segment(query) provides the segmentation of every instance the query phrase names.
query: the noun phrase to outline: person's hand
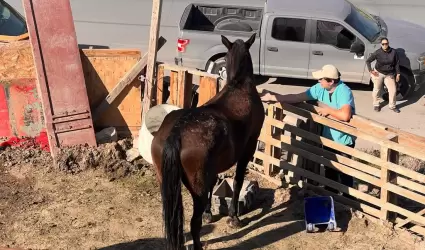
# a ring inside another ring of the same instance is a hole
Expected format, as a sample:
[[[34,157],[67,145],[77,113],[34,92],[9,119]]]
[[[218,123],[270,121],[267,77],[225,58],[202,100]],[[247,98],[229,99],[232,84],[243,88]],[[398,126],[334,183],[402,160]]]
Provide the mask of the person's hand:
[[[260,97],[263,102],[276,102],[277,100],[276,101],[276,96],[270,92],[266,90],[264,90],[260,93]]]
[[[396,77],[396,82],[399,82],[400,80],[400,74],[397,74]]]
[[[324,116],[325,117],[329,115],[330,113],[330,109],[328,108],[320,108],[319,110],[318,108],[318,113],[320,116]]]
[[[373,75],[376,77],[380,76],[379,75],[379,72],[375,70],[372,70],[371,73]]]

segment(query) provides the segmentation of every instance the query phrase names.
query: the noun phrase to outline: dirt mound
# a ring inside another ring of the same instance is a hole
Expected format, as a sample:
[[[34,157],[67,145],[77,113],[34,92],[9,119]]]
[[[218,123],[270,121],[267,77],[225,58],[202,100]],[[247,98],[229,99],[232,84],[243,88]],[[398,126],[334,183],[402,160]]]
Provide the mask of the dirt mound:
[[[150,164],[140,158],[131,162],[127,161],[127,151],[132,148],[132,141],[129,139],[125,139],[120,141],[100,145],[97,147],[92,147],[85,145],[62,148],[57,155],[55,165],[62,171],[73,174],[81,172],[90,169],[103,169],[110,179],[113,180],[124,177],[141,170]]]
[[[70,174],[76,174],[91,169],[98,169],[103,170],[111,181],[117,179],[128,176],[134,173],[147,170],[150,164],[140,157],[133,157],[128,158],[127,153],[133,147],[131,139],[125,139],[115,142],[102,144],[97,147],[93,147],[86,145],[71,146],[60,149],[55,160],[51,157],[50,153],[39,147],[24,147],[10,146],[4,147],[0,154],[0,162],[5,167],[12,167],[16,165],[29,164],[42,168],[55,168]]]
[[[52,158],[49,152],[35,148],[25,148],[15,147],[7,147],[3,149],[5,150],[0,151],[0,162],[6,167],[11,167],[17,165],[26,164],[30,164],[39,166],[44,167],[51,167],[53,162]]]

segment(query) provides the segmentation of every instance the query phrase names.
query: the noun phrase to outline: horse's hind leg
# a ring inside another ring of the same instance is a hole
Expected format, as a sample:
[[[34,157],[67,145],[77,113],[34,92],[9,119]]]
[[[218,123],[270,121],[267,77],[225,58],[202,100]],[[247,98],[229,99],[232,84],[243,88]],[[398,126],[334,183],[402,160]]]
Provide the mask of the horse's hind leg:
[[[202,217],[203,213],[205,210],[208,198],[207,193],[204,193],[202,196],[192,193],[193,203],[194,207],[193,211],[193,215],[191,221],[191,233],[193,241],[194,250],[202,250],[202,246],[200,238],[200,232],[202,225]]]
[[[241,157],[237,162],[236,173],[234,180],[233,187],[233,194],[230,208],[229,209],[229,217],[227,221],[228,225],[233,228],[238,228],[243,226],[237,215],[239,206],[238,207],[238,202],[240,193],[244,180],[245,173],[246,171],[247,165],[254,154],[256,149],[258,136],[256,137],[251,137],[247,144],[244,152]]]
[[[212,222],[212,214],[211,209],[212,195],[214,187],[217,181],[217,176],[216,174],[213,178],[212,182],[210,184],[210,189],[208,194],[208,198],[205,210],[203,216],[203,222],[207,224],[208,224]]]

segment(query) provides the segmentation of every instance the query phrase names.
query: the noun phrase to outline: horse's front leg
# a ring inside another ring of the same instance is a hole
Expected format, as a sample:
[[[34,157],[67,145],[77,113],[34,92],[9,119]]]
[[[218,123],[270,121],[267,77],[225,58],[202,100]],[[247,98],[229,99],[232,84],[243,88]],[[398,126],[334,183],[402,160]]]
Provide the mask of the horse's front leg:
[[[236,172],[233,185],[233,194],[230,208],[229,209],[229,217],[227,221],[228,225],[232,228],[239,228],[243,226],[237,215],[239,206],[239,198],[240,192],[242,187],[247,166],[250,160],[253,156],[255,152],[257,144],[257,140],[258,136],[256,137],[251,137],[247,145],[245,151],[237,163]]]

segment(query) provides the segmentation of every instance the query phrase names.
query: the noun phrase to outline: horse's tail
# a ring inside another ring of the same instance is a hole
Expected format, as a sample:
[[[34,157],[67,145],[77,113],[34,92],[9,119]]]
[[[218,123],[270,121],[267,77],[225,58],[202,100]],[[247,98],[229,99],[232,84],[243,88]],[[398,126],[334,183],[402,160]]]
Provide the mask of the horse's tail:
[[[166,243],[166,249],[173,250],[181,249],[184,246],[183,225],[184,220],[183,215],[183,210],[181,188],[181,181],[183,170],[180,157],[181,141],[180,128],[174,127],[165,142],[163,150],[162,165],[162,182],[161,191],[163,206],[163,212]]]

